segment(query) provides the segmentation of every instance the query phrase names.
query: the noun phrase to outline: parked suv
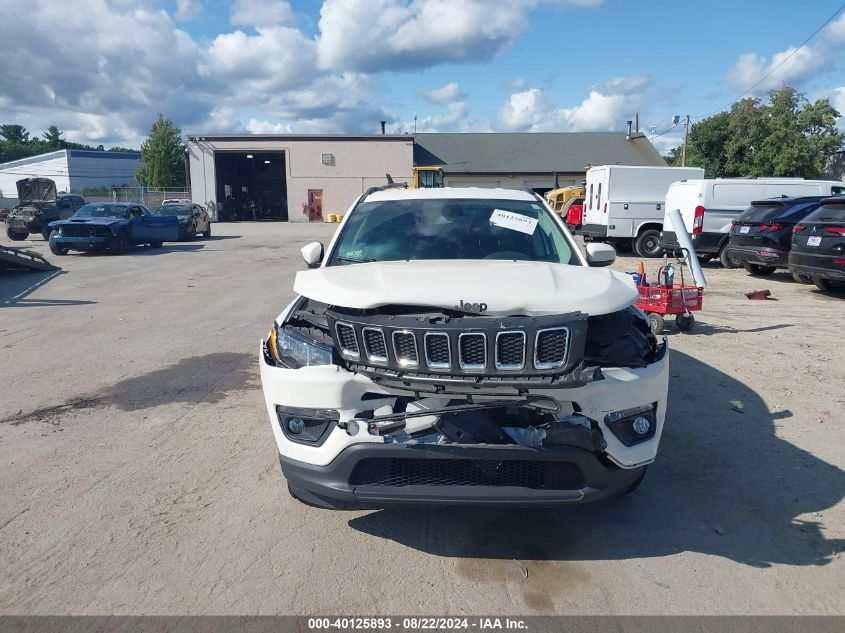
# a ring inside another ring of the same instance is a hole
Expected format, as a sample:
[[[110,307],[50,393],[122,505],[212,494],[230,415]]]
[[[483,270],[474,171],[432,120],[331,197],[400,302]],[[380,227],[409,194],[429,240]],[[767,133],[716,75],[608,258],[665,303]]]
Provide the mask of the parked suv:
[[[6,221],[6,232],[9,239],[15,241],[25,240],[29,234],[41,234],[45,240],[49,240],[50,230],[48,226],[50,222],[69,218],[86,203],[82,196],[71,194],[61,194],[57,196],[55,182],[47,178],[28,178],[16,181],[19,203],[10,213]]]
[[[777,268],[787,268],[789,252],[792,244],[793,229],[796,224],[818,208],[824,197],[785,197],[752,202],[750,207],[733,222],[730,229],[728,249],[730,258],[742,264],[750,274],[761,276],[771,275]]]
[[[646,316],[632,305],[639,295],[631,277],[608,269],[616,252],[607,244],[589,244],[584,256],[561,220],[537,194],[503,189],[455,188],[406,190],[386,188],[367,191],[351,206],[327,250],[315,241],[301,250],[311,270],[298,273],[293,287],[298,296],[280,313],[261,345],[259,364],[265,402],[289,490],[294,497],[321,508],[378,507],[398,503],[549,505],[587,502],[635,490],[656,455],[666,411],[668,367],[667,344],[653,336]]]
[[[820,290],[828,291],[837,290],[845,290],[845,197],[825,199],[818,209],[806,217],[794,228],[792,249],[789,256],[788,267],[793,274],[810,278]]]

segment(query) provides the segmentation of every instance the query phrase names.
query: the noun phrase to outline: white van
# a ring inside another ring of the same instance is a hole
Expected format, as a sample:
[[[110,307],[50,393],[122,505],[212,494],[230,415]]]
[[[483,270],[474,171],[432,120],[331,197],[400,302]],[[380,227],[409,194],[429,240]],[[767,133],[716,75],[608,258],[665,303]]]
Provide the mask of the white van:
[[[845,182],[835,181],[806,180],[798,178],[771,178],[731,179],[703,179],[689,180],[673,183],[668,190],[665,202],[664,230],[660,238],[661,247],[666,250],[677,248],[678,243],[668,215],[673,209],[679,209],[683,218],[685,227],[690,234],[697,254],[704,261],[718,255],[724,267],[735,267],[736,263],[730,259],[727,249],[728,235],[732,221],[754,201],[783,196],[834,196],[845,195]]]
[[[662,251],[659,238],[663,223],[665,197],[670,184],[680,180],[704,177],[704,169],[694,168],[612,165],[591,167],[587,173],[583,224],[578,233],[584,236],[586,240],[605,241],[625,248],[633,246],[634,252],[643,257],[652,257],[660,255]]]

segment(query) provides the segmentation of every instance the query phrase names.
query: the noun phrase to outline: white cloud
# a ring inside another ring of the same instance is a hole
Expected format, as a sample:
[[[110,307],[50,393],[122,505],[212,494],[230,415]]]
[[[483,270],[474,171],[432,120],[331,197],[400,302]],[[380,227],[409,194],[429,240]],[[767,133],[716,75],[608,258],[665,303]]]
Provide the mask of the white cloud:
[[[281,26],[257,27],[257,35],[250,35],[239,30],[232,33],[217,35],[208,50],[207,63],[201,69],[202,74],[215,79],[239,80],[241,86],[233,88],[244,92],[243,97],[247,100],[255,97],[247,91],[266,91],[300,85],[313,78],[315,71],[313,64],[313,42],[296,29]]]
[[[741,53],[736,63],[726,76],[727,83],[734,89],[743,92],[750,90],[752,95],[760,95],[784,85],[799,85],[835,67],[845,44],[845,13],[823,29],[813,44],[806,45],[802,48],[792,45],[768,58],[753,52]],[[764,77],[759,85],[751,88]]]
[[[463,99],[464,95],[462,94],[458,83],[452,82],[439,88],[423,93],[423,98],[433,104],[448,104]]]
[[[293,17],[293,12],[288,0],[235,0],[232,9],[230,23],[236,26],[248,26],[265,27],[277,25],[290,21]]]
[[[548,98],[545,92],[537,88],[531,88],[511,94],[508,100],[501,107],[496,124],[497,128],[508,131],[537,132],[548,132],[552,131],[567,132],[624,130],[626,121],[637,111],[643,112],[646,102],[643,92],[650,86],[646,78],[630,77],[621,77],[591,88],[587,97],[578,105],[567,108],[556,107]]]
[[[202,11],[202,6],[200,0],[176,0],[176,10],[173,17],[178,21],[183,22],[187,22],[192,20],[198,16]]]
[[[487,61],[507,46],[527,28],[527,14],[541,3],[562,6],[594,6],[602,0],[525,0],[518,2],[510,0],[324,0],[319,21],[318,61],[321,68],[371,71],[423,68],[449,62]]]

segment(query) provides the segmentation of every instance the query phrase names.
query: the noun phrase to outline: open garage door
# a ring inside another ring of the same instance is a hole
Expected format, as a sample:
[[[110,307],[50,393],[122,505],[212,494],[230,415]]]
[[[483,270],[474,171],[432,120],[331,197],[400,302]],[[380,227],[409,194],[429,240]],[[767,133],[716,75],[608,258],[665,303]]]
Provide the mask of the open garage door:
[[[218,216],[219,221],[288,219],[285,152],[215,152],[215,168],[217,188]]]

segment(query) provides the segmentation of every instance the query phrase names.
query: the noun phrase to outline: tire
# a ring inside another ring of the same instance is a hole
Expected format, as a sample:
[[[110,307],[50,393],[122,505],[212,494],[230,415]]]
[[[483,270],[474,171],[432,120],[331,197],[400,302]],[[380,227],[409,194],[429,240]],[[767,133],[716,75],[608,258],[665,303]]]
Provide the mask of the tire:
[[[28,233],[17,232],[13,230],[9,227],[7,227],[6,232],[8,239],[12,241],[24,241],[28,237]]]
[[[662,249],[659,245],[660,239],[660,231],[653,229],[645,229],[635,239],[633,244],[634,252],[641,257],[648,258],[659,257],[662,253]]]
[[[48,241],[50,236],[52,232],[50,228],[48,226],[44,226],[42,229],[41,234],[44,240]]]
[[[652,333],[656,336],[660,334],[664,331],[665,327],[665,323],[664,319],[662,315],[657,313],[649,313],[648,316]]]
[[[110,252],[115,255],[122,255],[128,247],[128,241],[125,232],[121,231],[111,239],[108,247]]]
[[[150,248],[157,249],[162,247],[163,242],[159,240],[155,240],[157,241],[153,241],[149,242],[149,244]]]
[[[729,256],[728,246],[727,245],[723,246],[718,255],[721,264],[724,268],[729,269],[734,269],[738,267],[738,263]]]
[[[812,277],[798,273],[792,273],[792,276],[795,281],[802,284],[814,284]]]
[[[675,321],[676,319],[676,324],[680,332],[687,333],[692,330],[695,322],[694,316],[691,314],[684,313],[676,315]]]
[[[777,267],[772,266],[768,266],[756,264],[748,262],[744,262],[743,266],[749,274],[756,276],[768,276],[774,273]]]
[[[207,226],[207,227],[207,228],[204,234],[205,239],[206,238],[210,238],[212,234],[211,224],[210,220]]]
[[[820,290],[826,292],[833,292],[839,289],[836,283],[830,280],[818,277],[814,277],[812,280],[816,287]]]
[[[701,265],[704,265],[710,262],[713,258],[713,256],[708,254],[709,255],[698,255],[697,257]]]
[[[64,256],[68,254],[69,249],[66,245],[54,242],[55,241],[49,241],[49,247],[51,252],[55,255],[60,256]]]

